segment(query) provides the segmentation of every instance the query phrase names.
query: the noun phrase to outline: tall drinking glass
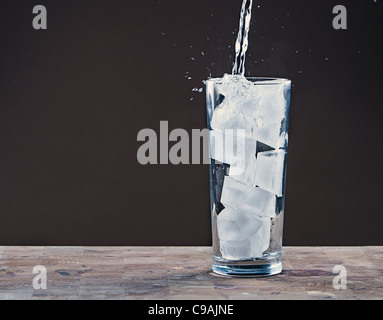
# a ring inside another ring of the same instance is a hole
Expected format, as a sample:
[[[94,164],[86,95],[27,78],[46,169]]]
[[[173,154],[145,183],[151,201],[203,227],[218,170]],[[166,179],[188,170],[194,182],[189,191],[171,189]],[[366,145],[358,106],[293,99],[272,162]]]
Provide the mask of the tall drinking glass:
[[[213,241],[213,271],[221,275],[238,276],[268,276],[278,274],[282,271],[282,246],[285,194],[285,185],[291,81],[286,79],[262,78],[248,78],[227,75],[223,78],[206,80],[208,122],[211,164],[210,169],[210,183]]]

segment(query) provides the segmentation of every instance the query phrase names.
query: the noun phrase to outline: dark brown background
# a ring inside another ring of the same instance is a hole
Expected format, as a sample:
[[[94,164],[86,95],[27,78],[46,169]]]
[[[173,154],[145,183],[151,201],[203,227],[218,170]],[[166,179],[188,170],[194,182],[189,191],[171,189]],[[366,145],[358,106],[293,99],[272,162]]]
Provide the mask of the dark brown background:
[[[137,133],[145,127],[159,131],[160,120],[168,120],[170,128],[201,129],[206,126],[204,93],[193,92],[209,75],[218,76],[231,71],[241,0],[163,0],[159,1],[93,0],[60,1],[2,0],[0,17],[0,245],[210,245],[208,166],[140,166],[137,161]],[[288,77],[294,81],[291,117],[291,129],[288,165],[285,235],[285,245],[366,245],[383,244],[381,129],[382,109],[383,1],[275,0],[257,0],[255,6],[247,65],[248,75]],[[49,30],[37,31],[32,28],[32,8],[39,4],[47,5]],[[348,31],[335,31],[332,27],[332,9],[339,3],[348,8]]]

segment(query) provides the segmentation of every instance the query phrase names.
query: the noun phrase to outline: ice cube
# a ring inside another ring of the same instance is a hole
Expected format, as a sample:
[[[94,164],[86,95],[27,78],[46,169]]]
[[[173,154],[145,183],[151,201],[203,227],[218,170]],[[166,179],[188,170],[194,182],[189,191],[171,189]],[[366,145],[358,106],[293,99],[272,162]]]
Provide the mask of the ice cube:
[[[271,218],[262,218],[261,220],[262,225],[254,235],[249,238],[241,240],[235,241],[230,240],[226,241],[221,241],[220,246],[222,257],[227,260],[237,260],[237,261],[254,259],[263,257],[264,252],[268,249],[270,244],[271,230]]]
[[[213,130],[237,129],[246,129],[250,130],[249,125],[235,103],[231,103],[228,99],[225,99],[221,105],[215,108],[212,117],[210,125]]]
[[[220,93],[224,95],[226,98],[232,102],[238,103],[246,101],[250,93],[250,90],[255,86],[243,76],[237,75],[230,75],[226,74],[221,80],[220,87]]]
[[[261,258],[266,250],[268,249],[270,245],[271,233],[271,219],[269,218],[262,218],[262,222],[263,222],[262,226],[255,235],[251,237],[250,241],[251,249],[251,257],[254,258]]]
[[[286,114],[287,101],[286,101],[284,92],[285,88],[285,82],[279,84],[267,85],[269,84],[262,85],[258,85],[260,99],[259,101],[260,111],[265,126],[275,123],[281,123],[284,118],[285,118]]]
[[[281,133],[282,123],[280,122],[281,123],[276,123],[265,126],[258,126],[260,127],[254,126],[253,129],[253,137],[260,142],[274,149],[278,149],[280,147],[281,143]]]
[[[245,141],[240,145],[245,147],[243,157],[239,158],[237,164],[234,164],[231,166],[229,175],[233,177],[238,180],[242,181],[250,185],[252,185],[254,181],[254,177],[256,161],[256,155],[257,141],[253,138],[249,136],[244,136],[240,137]]]
[[[233,177],[226,176],[225,179],[223,187],[221,199],[221,203],[226,207],[238,208],[241,204],[242,201],[247,195],[251,190],[252,187],[244,184],[232,178]]]
[[[245,239],[247,240],[239,241],[231,241],[221,242],[220,244],[220,248],[222,256],[223,259],[228,260],[233,260],[237,261],[246,260],[250,260],[252,257],[252,248],[251,243],[249,239]]]
[[[227,207],[226,209],[221,212],[218,216],[217,220],[217,224],[218,234],[220,241],[242,241],[250,238],[264,225],[261,219],[257,217],[235,209]]]
[[[238,175],[238,173],[235,169],[233,171],[231,167],[229,171],[229,176],[230,176],[234,179],[239,181],[250,186],[255,186],[255,178],[256,166],[257,162],[255,154],[254,154],[247,157],[247,160],[245,164],[245,169],[243,173]]]
[[[267,217],[271,218],[275,217],[276,213],[276,197],[275,195],[264,190],[258,187],[254,187],[249,193],[242,202],[239,208],[244,211],[260,217]]]
[[[255,139],[275,149],[279,148],[281,144],[280,137],[284,130],[283,125],[286,119],[287,109],[288,104],[285,98],[285,89],[286,85],[284,82],[279,84],[272,84],[265,82],[255,86],[257,90],[249,100],[243,103],[240,107],[245,119],[252,127],[251,131]]]
[[[259,188],[246,185],[231,177],[226,176],[225,179],[222,192],[221,203],[226,207],[234,208],[252,215],[263,217],[274,217],[276,212],[276,199],[275,195]]]
[[[238,225],[235,221],[235,216],[237,212],[237,211],[234,210],[229,208],[226,208],[218,215],[217,220],[217,229],[219,238],[221,242],[228,241],[238,241],[242,238],[241,233],[241,231]]]
[[[240,129],[238,130],[227,129],[225,130],[214,130],[210,131],[210,157],[215,160],[233,166],[235,172],[239,174],[243,173],[245,168],[246,156],[246,151],[250,149],[254,152],[254,156],[256,151],[256,147],[249,145],[245,136],[245,131]]]
[[[281,197],[283,193],[283,185],[284,165],[286,156],[286,152],[283,150],[276,151],[271,151],[258,153],[257,158],[257,164],[255,178],[255,182],[257,186],[279,197]]]
[[[247,120],[257,125],[258,127],[263,126],[268,126],[275,123],[281,123],[286,115],[286,111],[287,103],[284,92],[285,88],[285,83],[276,84],[278,83],[270,84],[260,83],[253,87],[256,89],[252,91],[252,95],[248,96],[249,99],[241,105],[241,110]]]
[[[224,97],[224,99],[220,99],[217,101],[215,109],[211,117],[210,125],[212,130],[221,129],[219,130],[230,129],[246,129],[247,132],[251,133],[252,124],[247,121],[241,107],[241,105],[250,99],[254,98],[249,94],[254,89],[254,85],[244,77],[240,76],[225,75],[219,83],[219,92],[215,92],[215,96]]]

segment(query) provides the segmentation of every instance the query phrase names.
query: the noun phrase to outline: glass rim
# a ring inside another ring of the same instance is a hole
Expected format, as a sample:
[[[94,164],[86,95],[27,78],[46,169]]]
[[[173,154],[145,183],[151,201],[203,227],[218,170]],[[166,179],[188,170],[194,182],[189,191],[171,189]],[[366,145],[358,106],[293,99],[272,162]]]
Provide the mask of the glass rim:
[[[244,77],[249,81],[258,84],[279,84],[289,82],[291,83],[292,81],[291,80],[286,78],[268,77]],[[210,78],[205,82],[209,82],[217,84],[223,84],[222,80],[224,79],[223,77],[221,78]]]

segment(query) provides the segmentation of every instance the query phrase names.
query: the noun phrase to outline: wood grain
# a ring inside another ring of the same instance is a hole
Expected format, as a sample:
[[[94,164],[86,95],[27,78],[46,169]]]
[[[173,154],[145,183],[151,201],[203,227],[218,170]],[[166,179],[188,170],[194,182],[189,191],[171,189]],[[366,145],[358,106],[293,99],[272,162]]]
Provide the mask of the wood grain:
[[[331,299],[348,300],[383,299],[383,247],[284,247],[284,270],[282,274],[267,278],[233,278],[217,276],[211,272],[211,248],[205,247],[0,247],[0,300],[56,299],[61,300],[97,299],[152,300],[156,299],[177,300],[238,300],[281,299],[296,300]],[[31,272],[36,265],[44,265],[47,270],[47,290],[33,290],[32,282],[36,275]],[[347,290],[334,290],[333,283],[335,276],[332,269],[337,265],[343,265],[347,271]]]

